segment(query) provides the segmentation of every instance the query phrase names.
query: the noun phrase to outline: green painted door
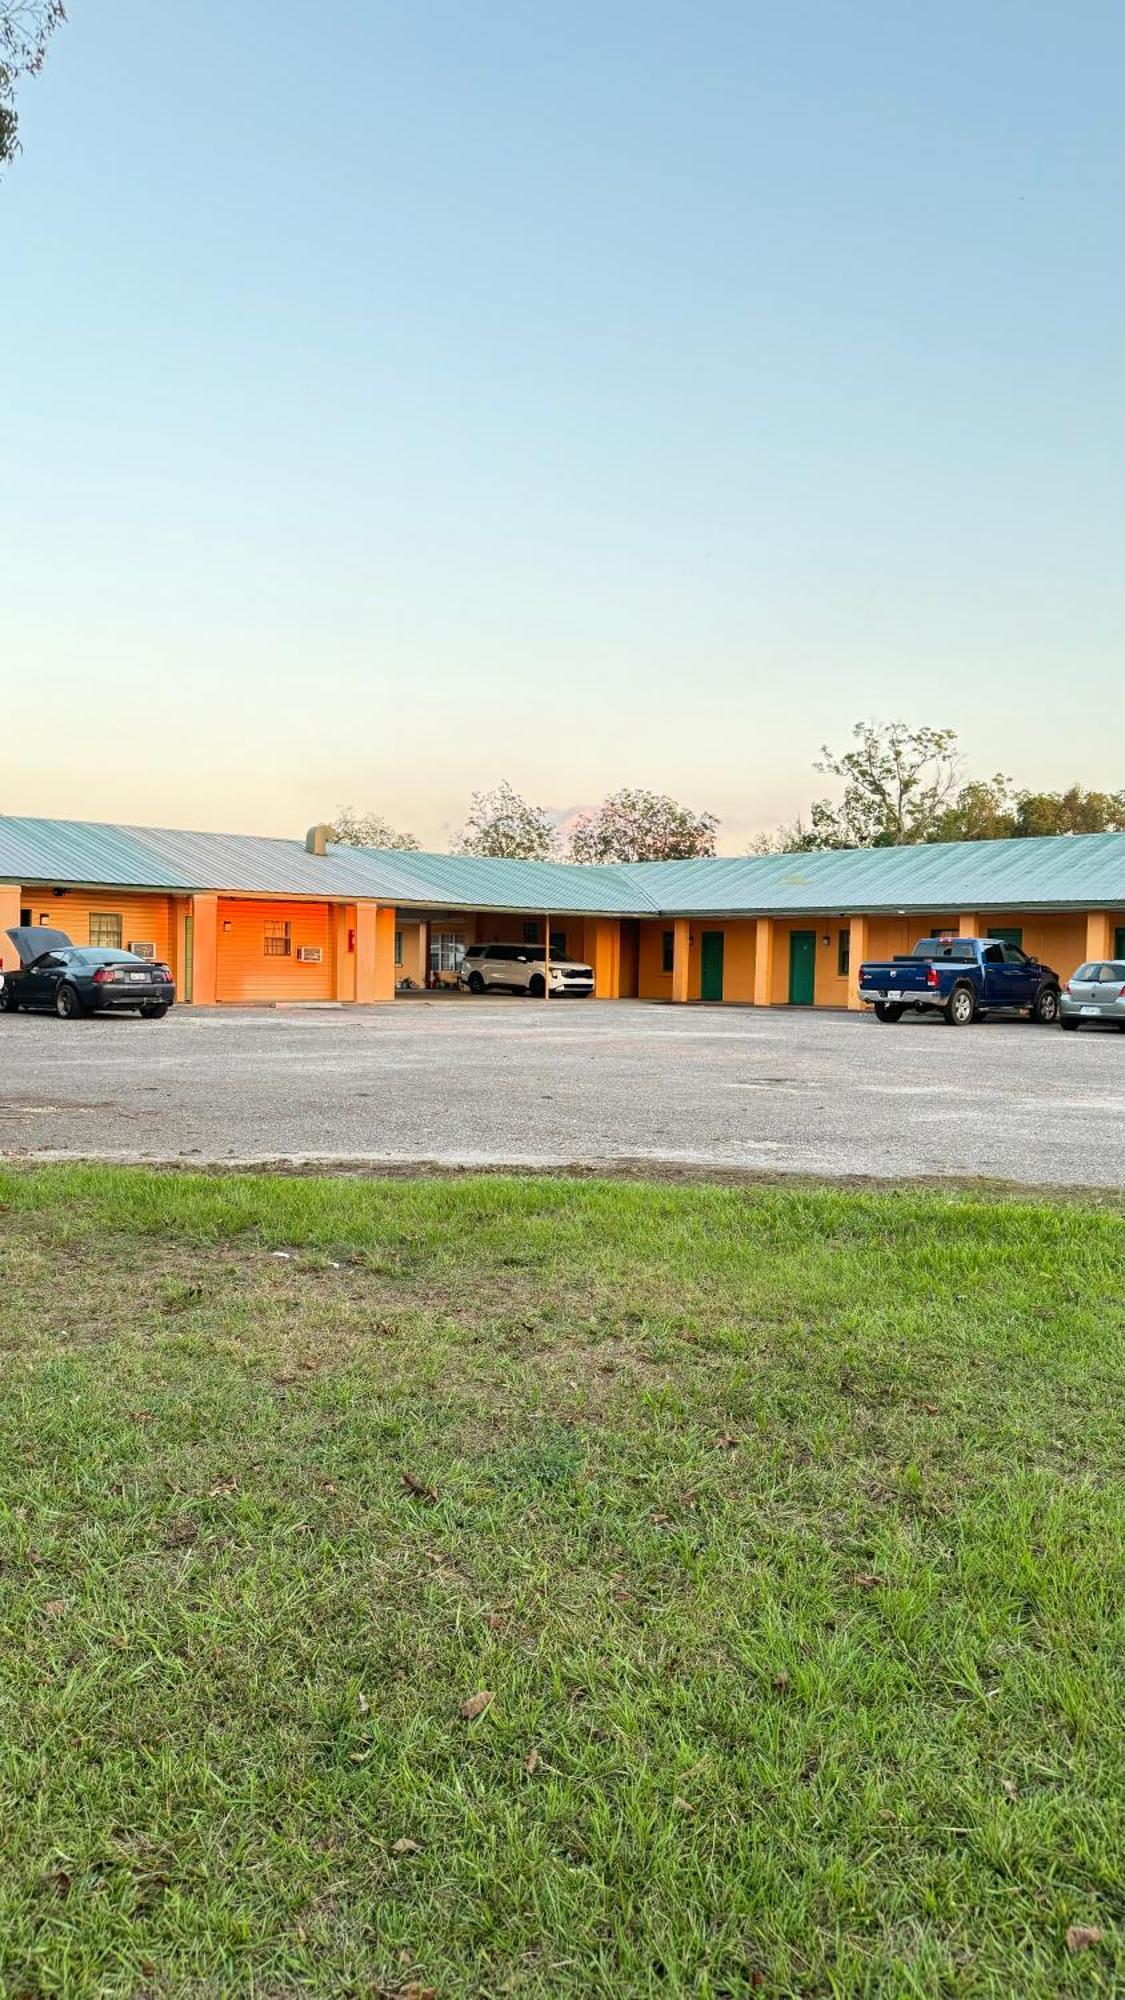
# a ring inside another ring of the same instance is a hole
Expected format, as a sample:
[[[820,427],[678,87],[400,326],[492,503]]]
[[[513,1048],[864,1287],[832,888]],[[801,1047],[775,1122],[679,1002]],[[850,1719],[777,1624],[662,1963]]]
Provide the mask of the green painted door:
[[[1000,927],[990,927],[986,933],[989,939],[1007,944],[1017,949],[1022,949],[1022,941],[1023,933],[1022,928]]]
[[[701,998],[705,1001],[719,1001],[723,998],[724,935],[723,931],[704,931],[701,940]]]
[[[790,933],[789,994],[789,1005],[810,1005],[814,1004],[815,978],[816,932],[800,930]]]
[[[1125,958],[1125,927],[1120,927],[1115,930],[1114,956],[1118,959]]]

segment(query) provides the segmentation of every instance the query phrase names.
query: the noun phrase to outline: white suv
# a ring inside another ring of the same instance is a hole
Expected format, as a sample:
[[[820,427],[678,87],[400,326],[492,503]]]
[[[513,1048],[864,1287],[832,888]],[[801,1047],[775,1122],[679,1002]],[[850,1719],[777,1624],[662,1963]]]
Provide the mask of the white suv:
[[[547,966],[539,945],[477,944],[466,951],[460,970],[460,985],[477,994],[490,990],[505,990],[542,998],[546,990]],[[561,955],[550,957],[549,980],[551,997],[571,995],[588,997],[594,993],[594,973],[590,966]]]

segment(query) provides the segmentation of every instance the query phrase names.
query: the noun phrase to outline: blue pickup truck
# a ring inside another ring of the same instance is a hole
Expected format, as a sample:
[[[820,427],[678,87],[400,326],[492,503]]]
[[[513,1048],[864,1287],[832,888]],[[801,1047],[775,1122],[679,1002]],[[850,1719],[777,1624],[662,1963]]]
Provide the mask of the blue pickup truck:
[[[1046,1026],[1059,1020],[1060,984],[1058,974],[1013,945],[993,939],[944,935],[922,939],[911,954],[884,961],[863,962],[859,971],[859,998],[872,1006],[879,1021],[897,1023],[908,1010],[939,1010],[948,1025],[965,1026],[991,1012],[1018,1012]]]

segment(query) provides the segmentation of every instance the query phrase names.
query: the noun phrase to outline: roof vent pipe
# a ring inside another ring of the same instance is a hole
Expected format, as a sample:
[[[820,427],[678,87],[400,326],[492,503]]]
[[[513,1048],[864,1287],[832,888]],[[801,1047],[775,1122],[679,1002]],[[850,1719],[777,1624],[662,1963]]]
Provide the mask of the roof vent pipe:
[[[325,855],[327,842],[334,836],[334,829],[328,824],[318,824],[309,828],[305,838],[305,849],[310,854],[321,856]]]

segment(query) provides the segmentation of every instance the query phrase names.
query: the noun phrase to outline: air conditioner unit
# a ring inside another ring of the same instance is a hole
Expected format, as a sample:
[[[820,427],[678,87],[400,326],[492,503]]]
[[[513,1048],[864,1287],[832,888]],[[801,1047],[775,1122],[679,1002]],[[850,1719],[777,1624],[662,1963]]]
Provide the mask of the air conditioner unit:
[[[298,946],[296,954],[299,963],[318,964],[322,961],[322,948],[318,946],[307,945],[305,946]]]

